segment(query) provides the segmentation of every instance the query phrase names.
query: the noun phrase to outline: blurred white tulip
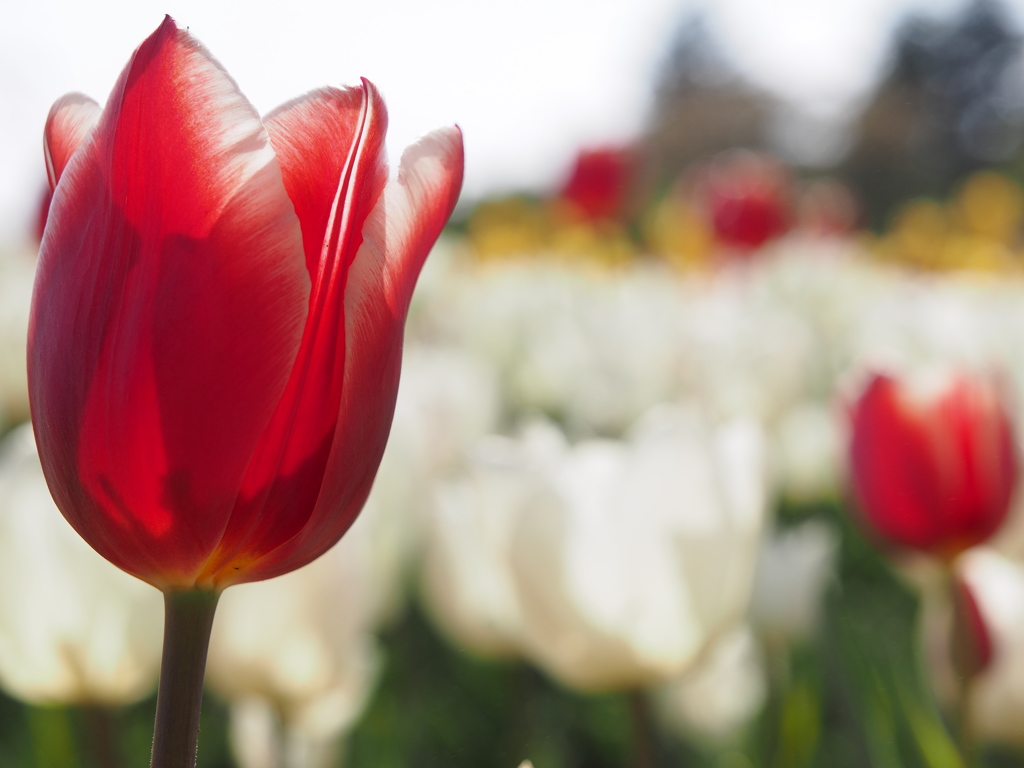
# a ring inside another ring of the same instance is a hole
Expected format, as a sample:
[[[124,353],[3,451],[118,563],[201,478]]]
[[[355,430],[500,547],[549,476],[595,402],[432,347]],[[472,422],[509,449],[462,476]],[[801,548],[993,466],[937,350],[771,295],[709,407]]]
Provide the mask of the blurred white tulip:
[[[849,367],[851,356],[851,340],[874,306],[890,289],[895,280],[893,271],[881,268],[853,241],[788,238],[779,242],[770,257],[759,261],[760,270],[755,276],[751,301],[760,305],[780,307],[802,319],[812,349],[802,372],[804,392],[813,401],[827,401],[833,395],[835,380]]]
[[[472,357],[461,350],[412,344],[404,352],[402,376],[389,440],[371,492],[357,523],[358,527],[365,527],[373,554],[368,562],[373,574],[366,586],[377,609],[379,622],[388,623],[398,615],[404,603],[407,584],[407,567],[419,545],[423,516],[429,513],[432,501],[428,489],[436,478],[443,477],[460,465],[469,446],[481,435],[493,429],[499,417],[500,405],[495,371],[485,362]]]
[[[374,573],[370,586],[380,607],[380,619],[385,623],[395,618],[404,603],[408,564],[413,558],[423,536],[423,519],[432,513],[433,501],[430,489],[435,481],[442,479],[461,466],[470,447],[479,437],[495,429],[500,413],[497,378],[493,369],[487,363],[457,349],[412,345],[405,349],[401,382],[388,444],[369,497],[359,519],[368,521],[369,536],[374,553],[370,566]]]
[[[773,430],[771,436],[774,484],[782,495],[793,502],[804,504],[837,497],[841,490],[846,454],[846,442],[842,420],[834,408],[807,399],[785,412]]]
[[[977,285],[944,277],[926,278],[918,274],[893,272],[888,280],[863,307],[859,323],[850,333],[851,363],[856,369],[914,370],[937,365],[989,370],[1001,359],[998,343],[1002,328],[996,308],[999,304],[996,291],[981,289]]]
[[[412,454],[428,475],[443,476],[462,463],[467,451],[479,437],[494,430],[500,417],[501,409],[497,372],[488,361],[456,348],[420,345],[411,345],[405,349],[401,382],[392,433],[388,443],[396,443]]]
[[[464,475],[437,487],[435,505],[425,530],[421,583],[425,604],[438,625],[457,645],[479,655],[490,657],[517,655],[521,650],[521,619],[515,584],[508,564],[512,535],[525,508],[545,504],[553,492],[547,480],[547,464],[559,461],[565,450],[564,438],[553,426],[536,424],[527,429],[521,441],[493,435],[480,440],[471,453]]]
[[[682,298],[674,275],[663,271],[635,269],[627,273],[592,274],[583,272],[557,284],[565,290],[558,303],[545,308],[548,316],[535,319],[531,335],[527,337],[522,361],[513,373],[513,395],[529,408],[558,416],[572,433],[580,435],[621,435],[645,410],[676,395],[680,382]]]
[[[0,252],[0,429],[29,419],[26,353],[29,311],[35,272],[35,258],[24,251]]]
[[[433,334],[495,366],[505,386],[506,405],[517,419],[545,414],[559,419],[574,435],[621,434],[644,410],[675,395],[680,377],[680,325],[683,303],[676,276],[663,269],[643,268],[612,272],[583,268],[540,257],[532,260],[466,266],[451,273],[447,292],[439,292],[425,299],[438,305],[423,312],[424,322]]]
[[[115,705],[137,700],[154,691],[158,673],[162,635],[163,601],[159,591],[123,572],[102,558],[71,528],[54,505],[44,480],[30,424],[23,424],[8,435],[0,449],[0,685],[13,696],[34,703],[92,704]]]
[[[973,597],[984,636],[983,643],[990,651],[988,663],[972,679],[965,689],[953,666],[953,609],[949,592],[949,576],[933,568],[916,567],[912,573],[913,581],[922,591],[921,637],[931,685],[939,700],[953,708],[958,692],[966,691],[969,698],[967,708],[970,729],[974,737],[1024,747],[1024,736],[1019,725],[1024,713],[1024,565],[986,545],[966,551],[955,563],[955,574]]]
[[[1006,558],[989,548],[979,547],[964,554],[956,569],[974,597],[991,644],[992,657],[989,666],[978,674],[970,690],[970,714],[972,731],[980,738],[996,740],[1024,747],[1024,734],[1020,726],[1024,711],[1024,565]]]
[[[278,722],[283,728],[283,744],[274,750],[284,753],[285,765],[297,765],[295,751],[317,752],[328,765],[338,738],[361,714],[374,682],[377,665],[376,642],[371,632],[379,609],[372,586],[370,521],[360,518],[333,549],[306,567],[271,580],[232,587],[221,596],[211,638],[206,679],[211,689],[232,704],[238,758],[249,768],[258,766],[260,750],[250,746],[261,741],[276,744],[274,736],[257,737],[263,711],[263,723]]]
[[[332,731],[312,730],[281,721],[280,715],[271,702],[264,698],[253,697],[234,701],[231,706],[228,736],[230,745],[239,768],[328,768],[338,764],[339,744],[338,732]]]
[[[591,441],[565,451],[560,460],[545,462],[554,493],[522,508],[511,543],[509,560],[519,602],[524,647],[529,657],[566,685],[586,691],[647,687],[687,670],[712,640],[738,623],[746,610],[765,511],[765,499],[760,430],[748,422],[734,422],[722,427],[712,426],[698,410],[665,406],[651,411],[634,429],[627,442]]]
[[[772,641],[791,642],[809,638],[817,629],[821,618],[823,595],[833,574],[838,547],[838,538],[833,529],[822,521],[810,520],[787,530],[777,531],[766,536],[759,554],[750,610],[750,619],[758,631]]]
[[[522,653],[568,686],[584,690],[639,688],[661,682],[689,668],[712,640],[740,621],[746,609],[766,506],[760,430],[746,421],[715,428],[697,409],[666,406],[652,410],[632,431],[628,441],[592,440],[571,447],[555,426],[534,423],[518,438],[490,437],[480,442],[463,477],[442,486],[425,546],[423,588],[430,613],[459,646],[487,655]]]
[[[708,286],[706,291],[693,297],[687,308],[687,391],[700,398],[719,418],[751,418],[770,426],[789,408],[802,401],[808,393],[817,352],[811,319],[774,300],[763,300],[749,281],[728,281],[723,279]]]
[[[659,716],[667,725],[685,737],[697,736],[717,741],[727,740],[748,723],[760,712],[767,696],[767,684],[764,664],[756,638],[746,625],[731,631],[714,642],[695,667],[659,690],[657,699]]]

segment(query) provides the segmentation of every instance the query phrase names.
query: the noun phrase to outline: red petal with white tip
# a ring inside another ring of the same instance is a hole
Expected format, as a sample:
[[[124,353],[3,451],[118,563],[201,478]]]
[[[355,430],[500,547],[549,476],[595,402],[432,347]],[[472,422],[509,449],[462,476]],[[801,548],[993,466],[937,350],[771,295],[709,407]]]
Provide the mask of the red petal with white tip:
[[[101,112],[99,105],[93,99],[78,93],[71,93],[62,97],[53,105],[48,116],[44,132],[44,152],[48,179],[51,191],[55,188],[59,179],[71,157],[99,119]]]
[[[291,538],[312,515],[334,436],[345,377],[346,343],[346,295],[351,265],[363,241],[363,224],[379,197],[388,177],[383,146],[388,117],[381,96],[366,80],[360,88],[319,90],[286,105],[267,118],[266,124],[281,165],[284,181],[302,225],[307,267],[312,281],[309,312],[300,348],[289,384],[250,464],[230,523],[218,551],[204,571],[214,583],[221,583],[217,572],[226,569],[226,575]]]
[[[345,378],[337,425],[321,491],[312,517],[295,537],[251,567],[246,580],[267,578],[290,571],[320,555],[336,542],[356,518],[367,497],[386,444],[397,393],[405,318],[415,283],[426,258],[455,207],[462,184],[464,155],[461,130],[455,127],[432,132],[404,152],[397,179],[389,183],[363,228],[363,242],[349,275],[345,299],[346,345]]]

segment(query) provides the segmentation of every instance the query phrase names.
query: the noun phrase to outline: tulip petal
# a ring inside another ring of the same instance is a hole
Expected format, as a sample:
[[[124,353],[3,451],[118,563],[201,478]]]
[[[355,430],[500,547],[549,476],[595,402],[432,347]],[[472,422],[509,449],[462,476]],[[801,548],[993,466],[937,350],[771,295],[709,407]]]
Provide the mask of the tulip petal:
[[[333,545],[355,520],[368,495],[387,440],[397,392],[405,320],[414,285],[425,260],[457,202],[462,183],[464,158],[462,135],[457,126],[432,132],[404,152],[396,180],[389,183],[363,228],[363,243],[351,268],[345,299],[346,345],[345,378],[336,431],[316,507],[308,522],[293,538],[252,565],[242,580],[264,579],[284,573],[314,559]]]
[[[222,536],[249,459],[285,387],[298,348],[308,304],[309,281],[301,248],[301,231],[262,122],[230,78],[194,39],[168,18],[135,53],[115,87],[98,125],[67,164],[54,196],[41,254],[31,318],[29,372],[33,414],[48,482],[65,517],[104,557],[159,587],[193,585],[196,571]]]
[[[928,531],[933,528],[934,495],[939,492],[927,433],[917,427],[917,420],[905,418],[895,380],[880,375],[872,382],[855,411],[851,452],[853,471],[858,479],[857,490],[864,508],[896,511],[874,520],[886,536],[930,544]],[[909,426],[899,434],[899,439],[892,439],[892,424]],[[888,472],[878,472],[876,467],[890,467]]]
[[[284,182],[302,226],[304,248],[311,280],[330,267],[329,259],[337,257],[328,250],[332,217],[339,205],[349,206],[351,220],[362,222],[370,212],[387,180],[387,170],[382,144],[387,125],[387,112],[379,93],[367,80],[362,88],[321,88],[280,107],[264,120],[281,167]],[[343,235],[361,242],[361,227],[355,227]],[[362,152],[357,165],[348,166],[350,153],[355,164],[355,151]],[[357,245],[348,255],[350,261],[357,249]],[[348,199],[338,199],[342,191]],[[345,174],[358,176],[347,180]]]
[[[912,397],[900,381],[878,374],[864,391],[853,413],[850,458],[855,489],[866,521],[885,541],[949,556],[986,540],[1000,526],[1008,510],[1018,474],[1012,428],[993,387],[986,383],[951,380],[943,390],[924,399]]]
[[[55,188],[59,179],[71,157],[99,119],[101,112],[99,105],[92,99],[80,93],[71,93],[62,97],[53,105],[48,116],[44,132],[44,152],[48,179],[51,191]]]
[[[289,384],[250,464],[230,522],[216,554],[204,570],[211,575],[229,566],[231,571],[294,536],[313,512],[335,431],[345,377],[346,342],[345,335],[346,294],[350,267],[363,241],[363,224],[381,194],[387,179],[384,148],[387,114],[382,98],[366,80],[360,88],[318,90],[279,109],[265,120],[281,164],[284,182],[302,225],[306,262],[312,283],[309,311],[301,345]]]

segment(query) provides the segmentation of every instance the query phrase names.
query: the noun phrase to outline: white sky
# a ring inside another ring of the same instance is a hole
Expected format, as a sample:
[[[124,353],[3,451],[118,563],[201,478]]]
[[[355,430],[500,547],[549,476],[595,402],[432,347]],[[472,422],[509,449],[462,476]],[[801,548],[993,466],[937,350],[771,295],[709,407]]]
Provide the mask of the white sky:
[[[845,103],[866,91],[880,65],[886,33],[901,10],[910,7],[940,10],[961,4],[958,0],[518,0],[514,3],[483,0],[286,0],[249,0],[229,5],[212,0],[11,0],[0,26],[0,102],[5,105],[0,127],[0,241],[8,240],[25,225],[42,181],[41,129],[51,102],[67,91],[80,90],[103,102],[133,49],[159,24],[165,11],[191,30],[222,63],[261,112],[316,86],[354,82],[363,74],[380,86],[391,111],[390,154],[395,161],[406,144],[437,125],[459,122],[467,138],[467,197],[510,189],[541,188],[557,181],[579,146],[627,139],[641,128],[649,106],[653,79],[672,34],[688,9],[707,7],[712,30],[748,77],[812,108]],[[1012,0],[1019,11],[1024,0]]]

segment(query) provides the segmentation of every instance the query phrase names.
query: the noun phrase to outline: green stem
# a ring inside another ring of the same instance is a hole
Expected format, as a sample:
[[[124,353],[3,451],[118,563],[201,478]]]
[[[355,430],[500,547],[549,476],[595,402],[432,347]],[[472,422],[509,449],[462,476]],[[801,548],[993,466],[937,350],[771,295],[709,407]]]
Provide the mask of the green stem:
[[[977,744],[975,740],[972,726],[970,709],[973,686],[973,678],[958,676],[957,689],[954,715],[957,744],[962,757],[965,768],[972,768],[978,764]]]
[[[74,747],[74,741],[68,709],[64,707],[48,707],[30,706],[25,708],[35,765],[39,768],[75,768],[80,764]]]
[[[628,695],[633,724],[634,738],[633,768],[652,768],[653,764],[654,740],[653,734],[654,728],[652,713],[645,692],[641,690],[631,690]]]
[[[208,645],[219,592],[200,590],[170,590],[165,593],[165,618],[163,648],[151,763],[151,768],[195,768],[196,761],[201,701]]]
[[[85,739],[89,752],[93,757],[93,763],[98,768],[120,768],[121,762],[118,744],[118,733],[114,710],[109,706],[98,704],[83,705],[81,709],[82,723],[85,733]]]
[[[945,586],[952,613],[952,624],[949,637],[954,678],[954,700],[950,709],[951,729],[956,745],[966,768],[971,768],[977,764],[977,748],[971,723],[971,707],[975,677],[981,670],[978,644],[979,640],[975,634],[965,596],[958,589],[955,570],[951,561],[945,564]]]

